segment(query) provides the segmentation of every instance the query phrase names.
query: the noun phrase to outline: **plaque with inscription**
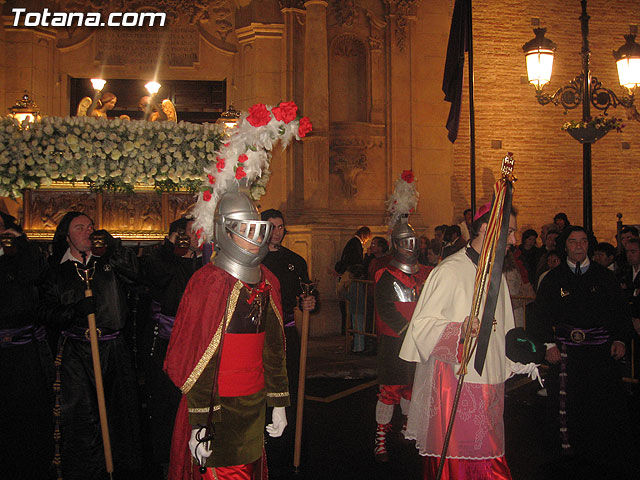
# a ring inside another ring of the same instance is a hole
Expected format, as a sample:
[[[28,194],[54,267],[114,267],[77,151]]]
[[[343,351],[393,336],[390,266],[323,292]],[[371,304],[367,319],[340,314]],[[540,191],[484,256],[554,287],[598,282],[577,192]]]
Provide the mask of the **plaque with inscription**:
[[[95,60],[105,65],[154,65],[160,63],[175,67],[191,67],[199,61],[199,34],[196,26],[186,25],[177,25],[165,28],[109,29],[100,29],[96,31],[95,44]]]

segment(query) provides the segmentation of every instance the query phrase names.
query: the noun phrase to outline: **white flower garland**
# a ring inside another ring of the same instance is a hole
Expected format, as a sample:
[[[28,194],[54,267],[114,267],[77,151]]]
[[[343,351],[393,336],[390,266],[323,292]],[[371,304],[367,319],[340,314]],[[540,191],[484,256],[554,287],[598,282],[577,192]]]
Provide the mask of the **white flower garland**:
[[[206,177],[193,212],[195,221],[194,226],[201,243],[213,240],[213,223],[216,204],[223,193],[230,188],[236,188],[242,182],[252,186],[252,197],[257,201],[265,191],[266,183],[270,174],[268,169],[273,147],[279,140],[284,150],[292,138],[299,140],[312,130],[311,123],[307,117],[300,118],[297,112],[298,108],[294,102],[283,102],[276,106],[267,106],[263,104],[256,104],[240,117],[237,127],[231,131],[229,139],[216,154],[216,158],[204,170]]]
[[[136,184],[155,185],[158,190],[186,189],[196,191],[202,180],[203,168],[217,157],[215,152],[219,149],[223,135],[221,127],[215,124],[195,124],[184,122],[154,122],[86,117],[46,117],[24,129],[11,117],[0,118],[0,196],[20,197],[24,189],[50,185],[55,181],[88,182],[91,188],[132,191]]]

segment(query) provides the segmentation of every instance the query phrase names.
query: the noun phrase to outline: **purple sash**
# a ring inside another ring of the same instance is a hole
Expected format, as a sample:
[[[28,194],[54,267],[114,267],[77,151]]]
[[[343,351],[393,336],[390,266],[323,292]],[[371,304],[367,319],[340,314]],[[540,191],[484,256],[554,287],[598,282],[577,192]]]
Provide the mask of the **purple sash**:
[[[75,327],[67,331],[66,329],[60,333],[67,338],[86,342],[90,342],[90,335],[88,327],[85,329],[81,327]],[[121,332],[118,330],[106,332],[105,330],[100,328],[96,328],[98,336],[98,341],[106,341],[113,340],[119,337]]]
[[[560,325],[556,328],[555,335],[556,339],[561,343],[565,345],[576,346],[586,346],[601,345],[607,343],[609,340],[610,336],[607,330],[601,327],[589,328],[579,328],[568,325]]]
[[[155,321],[158,327],[157,332],[157,336],[162,339],[167,340],[170,338],[175,319],[175,317],[169,316],[161,313],[161,306],[157,301],[152,301],[151,307],[152,311],[152,317]]]
[[[0,329],[0,348],[5,348],[13,346],[28,344],[34,340],[43,341],[46,337],[46,331],[43,326],[35,327],[31,324],[26,326],[9,329]]]

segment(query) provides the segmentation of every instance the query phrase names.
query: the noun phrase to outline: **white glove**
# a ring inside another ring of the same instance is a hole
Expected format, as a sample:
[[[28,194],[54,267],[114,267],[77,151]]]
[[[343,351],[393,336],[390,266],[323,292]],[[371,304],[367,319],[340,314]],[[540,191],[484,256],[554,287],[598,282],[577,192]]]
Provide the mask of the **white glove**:
[[[529,376],[532,380],[537,380],[543,389],[544,386],[538,370],[538,365],[532,362],[527,364],[523,364],[518,362],[513,362],[507,358],[508,378],[509,378],[516,374],[525,374]]]
[[[280,437],[282,434],[287,424],[286,414],[285,407],[274,407],[272,415],[272,423],[266,426],[266,430],[271,437]]]
[[[193,428],[191,433],[191,437],[189,441],[189,447],[192,454],[198,464],[202,466],[206,463],[206,459],[212,454],[212,450],[208,449],[210,448],[209,442],[203,442],[198,439],[203,438],[206,432],[206,427],[199,427],[197,428]]]

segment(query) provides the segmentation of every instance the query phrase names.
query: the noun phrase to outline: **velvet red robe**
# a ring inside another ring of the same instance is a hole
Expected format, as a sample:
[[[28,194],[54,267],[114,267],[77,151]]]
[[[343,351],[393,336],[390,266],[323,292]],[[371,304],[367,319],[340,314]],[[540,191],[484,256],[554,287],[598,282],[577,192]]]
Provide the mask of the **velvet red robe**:
[[[188,412],[186,394],[192,384],[188,384],[189,377],[193,374],[195,368],[209,346],[224,316],[229,295],[238,280],[227,272],[211,264],[207,264],[193,275],[188,284],[179,307],[165,358],[164,369],[170,378],[183,393],[176,417],[172,440],[171,457],[169,473],[169,480],[187,480],[201,477],[196,466],[192,468],[191,455],[188,445],[192,430],[188,420]],[[261,265],[262,276],[272,287],[270,294],[278,314],[282,319],[282,310],[279,281],[266,267]]]

